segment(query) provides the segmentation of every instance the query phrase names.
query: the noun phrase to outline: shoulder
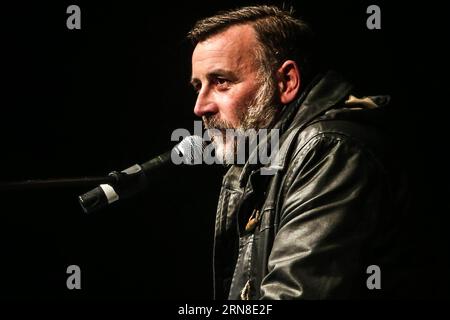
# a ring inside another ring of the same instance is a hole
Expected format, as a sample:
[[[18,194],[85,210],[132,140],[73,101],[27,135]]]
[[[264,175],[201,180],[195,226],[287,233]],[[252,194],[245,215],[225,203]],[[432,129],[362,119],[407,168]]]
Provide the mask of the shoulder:
[[[310,168],[319,167],[333,167],[337,170],[322,170],[330,174],[340,171],[338,168],[346,168],[346,172],[354,170],[355,173],[360,172],[385,172],[385,165],[388,154],[385,142],[386,138],[382,130],[373,126],[352,121],[337,119],[321,119],[312,123],[302,130],[297,132],[290,140],[288,145],[283,146],[286,150],[285,167],[286,181],[289,185],[289,181],[295,178],[301,172],[307,172]]]

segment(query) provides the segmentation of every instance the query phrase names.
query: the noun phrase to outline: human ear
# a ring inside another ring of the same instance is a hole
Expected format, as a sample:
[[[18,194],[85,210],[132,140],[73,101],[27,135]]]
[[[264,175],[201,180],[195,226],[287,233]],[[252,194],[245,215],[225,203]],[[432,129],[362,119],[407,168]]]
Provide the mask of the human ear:
[[[297,65],[295,61],[291,60],[286,60],[282,65],[277,71],[278,79],[279,97],[279,101],[283,104],[287,104],[293,101],[296,97],[300,89],[301,81],[301,77],[300,72]]]

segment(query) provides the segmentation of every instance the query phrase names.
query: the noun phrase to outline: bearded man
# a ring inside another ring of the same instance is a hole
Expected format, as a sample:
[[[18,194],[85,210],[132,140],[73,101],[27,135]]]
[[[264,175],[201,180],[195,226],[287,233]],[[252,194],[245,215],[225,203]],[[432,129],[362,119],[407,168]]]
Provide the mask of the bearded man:
[[[229,11],[198,21],[188,35],[195,47],[192,56],[192,84],[198,95],[194,110],[208,129],[215,129],[216,134],[212,136],[218,155],[231,165],[223,180],[216,218],[214,253],[214,290],[216,299],[313,299],[366,297],[378,284],[376,279],[369,281],[367,272],[370,268],[387,274],[396,267],[389,249],[396,236],[403,205],[403,187],[391,163],[387,143],[380,127],[389,98],[385,96],[356,98],[352,91],[352,85],[333,71],[319,72],[314,66],[314,36],[308,25],[289,12],[274,6],[252,6]],[[232,164],[236,154],[236,141],[219,136],[229,128],[240,131],[268,129],[279,134],[278,148],[269,164],[256,163]],[[392,281],[383,285],[384,290],[396,284]]]

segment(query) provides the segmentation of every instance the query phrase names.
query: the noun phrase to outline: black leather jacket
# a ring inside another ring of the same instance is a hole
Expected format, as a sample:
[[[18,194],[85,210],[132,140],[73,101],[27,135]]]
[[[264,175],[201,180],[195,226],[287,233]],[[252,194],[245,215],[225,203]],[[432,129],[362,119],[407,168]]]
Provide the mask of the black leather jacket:
[[[277,168],[275,175],[260,175],[262,165],[232,166],[224,177],[216,217],[214,252],[214,287],[216,299],[317,299],[363,297],[369,290],[366,285],[368,265],[377,264],[383,272],[392,269],[391,248],[403,207],[402,183],[391,166],[387,141],[377,123],[381,119],[389,99],[383,96],[374,97],[370,100],[348,100],[353,87],[334,72],[330,72],[315,80],[295,102],[287,106],[275,127],[280,130],[279,150],[275,162],[269,164]],[[383,281],[384,290],[388,285]]]

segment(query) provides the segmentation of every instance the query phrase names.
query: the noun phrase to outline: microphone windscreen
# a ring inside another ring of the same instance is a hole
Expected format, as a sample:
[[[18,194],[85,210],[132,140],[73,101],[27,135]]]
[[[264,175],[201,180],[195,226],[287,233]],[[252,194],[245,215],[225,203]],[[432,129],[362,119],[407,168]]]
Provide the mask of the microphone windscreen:
[[[202,137],[195,135],[185,137],[177,146],[173,147],[182,155],[184,164],[192,165],[195,164],[200,164],[202,161],[203,152],[206,146],[206,144]]]

